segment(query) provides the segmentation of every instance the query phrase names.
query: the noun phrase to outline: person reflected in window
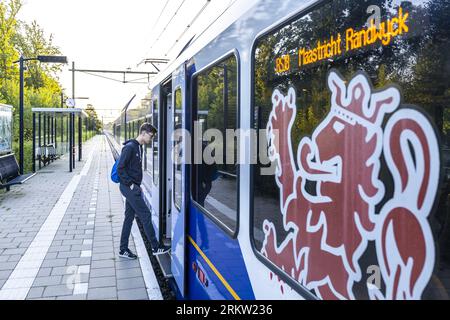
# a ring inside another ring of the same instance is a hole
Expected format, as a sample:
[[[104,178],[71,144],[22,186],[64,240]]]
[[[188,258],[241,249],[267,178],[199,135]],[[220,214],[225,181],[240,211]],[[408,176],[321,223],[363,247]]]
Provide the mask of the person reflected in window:
[[[218,168],[216,163],[210,164],[205,163],[203,158],[202,164],[198,165],[198,182],[197,180],[198,187],[197,191],[199,196],[197,198],[198,202],[201,206],[205,206],[205,201],[212,188],[212,182],[217,179],[219,175]],[[209,142],[203,141],[202,146],[202,156],[204,153],[204,151],[208,145]],[[214,157],[214,153],[212,156]]]

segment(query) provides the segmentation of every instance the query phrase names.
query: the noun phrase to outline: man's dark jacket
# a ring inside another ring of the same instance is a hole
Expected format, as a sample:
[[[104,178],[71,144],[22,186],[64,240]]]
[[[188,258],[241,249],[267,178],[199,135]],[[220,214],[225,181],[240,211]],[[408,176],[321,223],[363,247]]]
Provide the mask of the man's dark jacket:
[[[140,186],[142,182],[143,175],[142,170],[142,152],[140,144],[134,139],[124,142],[124,145],[117,168],[119,179],[120,177],[120,183],[129,187],[133,184]]]

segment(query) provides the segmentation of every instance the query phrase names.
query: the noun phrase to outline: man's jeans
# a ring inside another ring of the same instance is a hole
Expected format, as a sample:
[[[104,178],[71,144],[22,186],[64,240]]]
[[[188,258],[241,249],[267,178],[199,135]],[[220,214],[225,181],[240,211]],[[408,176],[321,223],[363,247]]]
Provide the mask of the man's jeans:
[[[130,234],[135,215],[137,215],[143,227],[145,235],[150,242],[153,248],[158,248],[159,244],[158,240],[156,238],[154,229],[151,220],[151,213],[145,202],[143,198],[142,192],[139,187],[135,185],[132,190],[128,187],[120,183],[120,190],[122,194],[126,199],[125,219],[122,230],[120,246],[120,251],[128,249],[129,239]]]

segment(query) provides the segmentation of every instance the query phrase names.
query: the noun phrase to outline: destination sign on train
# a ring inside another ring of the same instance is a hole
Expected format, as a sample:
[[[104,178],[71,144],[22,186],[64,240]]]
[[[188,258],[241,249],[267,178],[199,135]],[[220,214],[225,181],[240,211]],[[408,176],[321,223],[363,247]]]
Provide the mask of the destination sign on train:
[[[310,47],[300,47],[295,55],[283,55],[275,59],[275,73],[279,75],[293,71],[298,68],[301,69],[309,65],[344,55],[344,54],[373,45],[379,44],[385,46],[391,44],[394,39],[408,33],[410,29],[408,25],[409,12],[404,12],[402,8],[399,8],[398,14],[394,17],[381,22],[379,26],[375,25],[373,19],[368,27],[360,29],[349,28],[340,33],[330,35],[328,38],[319,40]]]

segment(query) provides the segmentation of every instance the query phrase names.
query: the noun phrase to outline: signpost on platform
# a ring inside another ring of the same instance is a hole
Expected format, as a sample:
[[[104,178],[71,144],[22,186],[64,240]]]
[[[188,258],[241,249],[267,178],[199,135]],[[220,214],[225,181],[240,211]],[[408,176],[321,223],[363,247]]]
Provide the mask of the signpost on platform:
[[[79,131],[78,140],[78,161],[82,161],[82,118],[78,116],[78,133]],[[66,99],[65,103],[68,108],[74,108],[76,105],[76,100],[88,100],[91,98],[87,97],[75,97],[74,93],[73,92],[73,97],[71,98]],[[73,150],[73,167],[75,167],[75,141],[72,146]],[[73,83],[73,91],[75,87]],[[74,78],[73,76],[73,80],[74,82]]]

